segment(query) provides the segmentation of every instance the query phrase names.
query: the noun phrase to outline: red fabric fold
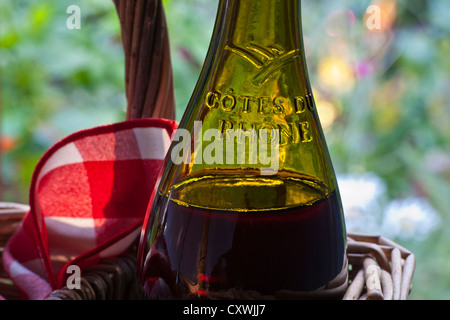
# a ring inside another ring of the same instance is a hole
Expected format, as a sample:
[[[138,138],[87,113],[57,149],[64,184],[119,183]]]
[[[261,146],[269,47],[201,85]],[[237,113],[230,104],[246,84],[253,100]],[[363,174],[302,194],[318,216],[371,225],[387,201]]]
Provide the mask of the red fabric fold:
[[[37,165],[30,185],[30,210],[25,216],[21,225],[9,240],[3,254],[4,268],[14,283],[23,293],[23,299],[44,299],[54,290],[64,287],[67,276],[67,266],[76,265],[82,269],[87,266],[96,264],[100,259],[119,255],[127,250],[138,237],[152,191],[176,126],[176,122],[163,119],[137,119],[76,132],[57,143],[45,153]]]

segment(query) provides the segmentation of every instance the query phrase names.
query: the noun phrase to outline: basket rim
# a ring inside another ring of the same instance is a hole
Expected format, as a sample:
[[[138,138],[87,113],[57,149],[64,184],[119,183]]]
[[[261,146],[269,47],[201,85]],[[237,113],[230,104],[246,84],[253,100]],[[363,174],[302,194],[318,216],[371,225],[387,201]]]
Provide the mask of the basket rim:
[[[30,206],[25,204],[13,202],[0,202],[0,216],[15,215],[22,215],[26,213],[30,210]]]

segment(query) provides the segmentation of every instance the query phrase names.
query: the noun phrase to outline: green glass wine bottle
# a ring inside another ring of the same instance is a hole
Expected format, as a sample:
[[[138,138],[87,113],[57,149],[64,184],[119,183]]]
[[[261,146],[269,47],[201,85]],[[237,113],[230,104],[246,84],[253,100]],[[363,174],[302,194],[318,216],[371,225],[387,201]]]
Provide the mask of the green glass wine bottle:
[[[303,43],[300,0],[220,0],[210,47],[199,79],[167,155],[144,222],[138,254],[138,269],[145,291],[150,298],[207,298],[222,299],[252,297],[298,298],[309,297],[337,297],[345,291],[347,278],[346,239],[345,223],[336,178],[316,109],[308,76]]]

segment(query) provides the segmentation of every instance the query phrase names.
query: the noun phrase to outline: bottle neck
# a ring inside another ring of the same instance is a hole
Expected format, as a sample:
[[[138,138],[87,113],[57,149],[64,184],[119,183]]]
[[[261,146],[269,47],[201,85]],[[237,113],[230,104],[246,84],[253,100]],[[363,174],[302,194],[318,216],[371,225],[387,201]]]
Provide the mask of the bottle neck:
[[[301,24],[301,0],[220,0],[218,12],[210,49],[207,57],[206,64],[210,68],[206,68],[205,72],[226,68],[229,72],[221,73],[220,78],[228,78],[232,76],[240,78],[247,77],[252,84],[259,89],[270,78],[275,79],[280,75],[280,71],[284,72],[286,76],[303,79],[303,85],[306,85],[306,91],[310,92],[304,52]],[[285,72],[288,68],[292,69],[289,75]]]
[[[270,46],[275,45],[281,47],[285,50],[299,49],[303,49],[301,30],[301,17],[300,0],[220,0],[218,18],[219,27],[215,29],[224,33],[220,35],[226,43],[231,43],[240,47],[244,47],[250,44],[254,44],[270,51],[272,51]]]

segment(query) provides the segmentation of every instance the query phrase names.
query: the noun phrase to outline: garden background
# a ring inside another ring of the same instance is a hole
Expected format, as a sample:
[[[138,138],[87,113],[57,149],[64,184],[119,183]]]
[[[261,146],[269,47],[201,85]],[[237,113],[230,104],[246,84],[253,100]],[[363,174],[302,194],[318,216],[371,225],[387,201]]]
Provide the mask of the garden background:
[[[304,34],[308,67],[318,110],[339,181],[346,218],[348,231],[382,235],[406,247],[416,255],[417,263],[410,299],[450,299],[450,0],[365,0],[304,0],[302,4]],[[43,0],[5,0],[0,2],[0,131],[1,170],[0,175],[0,200],[27,203],[30,180],[36,163],[47,149],[60,139],[78,130],[125,120],[124,57],[117,14],[112,0],[81,0],[65,1]],[[178,121],[180,120],[195,85],[208,48],[219,0],[164,0],[164,5],[169,29]],[[72,4],[80,8],[80,29],[68,27],[67,21],[71,15],[66,9]],[[372,4],[380,9],[380,26],[374,24],[374,11],[368,10]]]

